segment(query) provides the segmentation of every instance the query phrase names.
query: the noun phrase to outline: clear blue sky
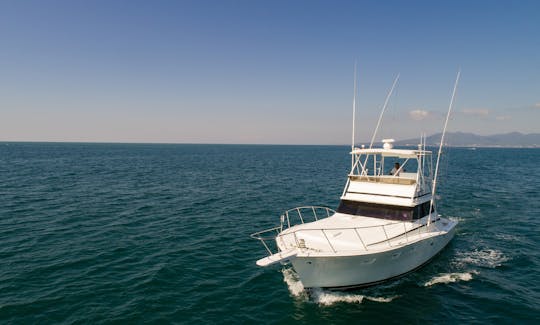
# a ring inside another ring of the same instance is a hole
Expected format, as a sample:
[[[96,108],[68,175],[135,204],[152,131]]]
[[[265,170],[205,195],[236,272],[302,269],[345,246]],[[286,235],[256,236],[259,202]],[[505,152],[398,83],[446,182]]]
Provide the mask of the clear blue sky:
[[[0,141],[75,141],[233,143],[347,144],[350,140],[354,59],[358,60],[359,83],[357,137],[361,142],[369,139],[381,106],[396,74],[401,76],[378,137],[408,138],[441,130],[458,66],[463,72],[449,129],[486,135],[515,131],[526,133],[540,132],[540,1],[183,1],[0,1]]]

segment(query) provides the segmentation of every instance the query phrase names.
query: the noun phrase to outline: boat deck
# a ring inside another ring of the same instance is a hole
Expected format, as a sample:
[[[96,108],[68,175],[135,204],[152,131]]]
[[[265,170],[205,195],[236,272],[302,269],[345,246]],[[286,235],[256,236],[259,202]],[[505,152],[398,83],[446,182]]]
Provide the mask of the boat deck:
[[[418,220],[410,222],[396,221],[336,213],[331,217],[295,226],[285,230],[278,236],[277,241],[281,251],[287,251],[295,248],[313,253],[328,253],[333,254],[354,252],[358,254],[381,250],[387,250],[392,247],[404,245],[430,236],[424,221]]]

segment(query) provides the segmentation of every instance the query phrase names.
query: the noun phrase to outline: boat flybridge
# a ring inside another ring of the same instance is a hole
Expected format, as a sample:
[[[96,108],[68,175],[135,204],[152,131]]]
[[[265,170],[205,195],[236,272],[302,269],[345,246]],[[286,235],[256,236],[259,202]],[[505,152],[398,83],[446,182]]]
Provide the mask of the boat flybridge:
[[[315,206],[295,208],[282,213],[279,226],[252,234],[251,237],[260,240],[270,255],[258,260],[256,264],[263,267],[278,263],[291,263],[305,288],[326,288],[343,289],[373,285],[403,275],[420,267],[429,261],[453,239],[456,222],[438,215],[435,199],[435,192],[439,161],[447,123],[459,77],[458,73],[445,124],[435,167],[431,152],[426,150],[425,141],[421,140],[417,149],[397,149],[393,147],[394,139],[385,139],[381,147],[373,147],[373,139],[368,148],[352,146],[351,169],[337,210]]]

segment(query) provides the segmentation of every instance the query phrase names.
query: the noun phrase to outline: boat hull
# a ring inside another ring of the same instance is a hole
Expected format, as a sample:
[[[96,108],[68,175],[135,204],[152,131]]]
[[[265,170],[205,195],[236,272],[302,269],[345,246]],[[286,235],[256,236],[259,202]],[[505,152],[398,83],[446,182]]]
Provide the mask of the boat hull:
[[[448,231],[388,250],[367,254],[343,256],[304,256],[300,255],[290,261],[306,288],[326,288],[343,289],[373,285],[403,275],[420,267],[428,262],[448,244],[453,237],[455,228],[451,227]]]

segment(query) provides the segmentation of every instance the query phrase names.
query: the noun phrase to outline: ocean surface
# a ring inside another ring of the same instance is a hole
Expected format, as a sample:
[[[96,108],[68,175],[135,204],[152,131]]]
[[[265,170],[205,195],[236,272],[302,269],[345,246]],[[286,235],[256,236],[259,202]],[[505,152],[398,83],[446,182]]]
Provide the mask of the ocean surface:
[[[403,278],[374,287],[346,292],[316,290],[308,296],[292,270],[288,266],[257,267],[254,262],[265,255],[264,246],[248,236],[253,232],[278,225],[280,213],[287,209],[303,205],[337,206],[350,164],[349,147],[342,146],[167,145],[149,144],[4,143],[0,143],[0,323],[33,324],[61,323],[70,324],[147,323],[349,324],[356,323],[532,324],[540,321],[540,149],[446,149],[441,168],[439,213],[459,221],[456,235],[451,244],[427,266]]]

